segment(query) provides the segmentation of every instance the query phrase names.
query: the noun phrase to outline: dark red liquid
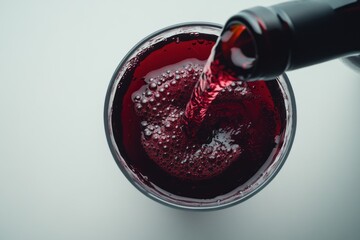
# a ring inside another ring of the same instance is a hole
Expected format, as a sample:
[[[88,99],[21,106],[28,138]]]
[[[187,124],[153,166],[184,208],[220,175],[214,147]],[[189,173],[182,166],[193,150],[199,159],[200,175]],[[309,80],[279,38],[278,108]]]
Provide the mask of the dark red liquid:
[[[206,199],[226,194],[244,184],[255,175],[261,173],[260,169],[268,166],[272,160],[270,156],[278,151],[282,144],[282,136],[286,122],[286,112],[282,92],[277,81],[259,81],[248,83],[233,81],[220,91],[207,109],[204,117],[199,125],[194,136],[189,136],[184,125],[183,116],[193,90],[217,37],[213,35],[197,34],[181,34],[156,44],[150,49],[144,50],[137,58],[132,60],[132,67],[126,71],[116,92],[113,105],[112,123],[115,140],[122,155],[130,168],[150,187],[155,185],[163,191],[185,197]]]

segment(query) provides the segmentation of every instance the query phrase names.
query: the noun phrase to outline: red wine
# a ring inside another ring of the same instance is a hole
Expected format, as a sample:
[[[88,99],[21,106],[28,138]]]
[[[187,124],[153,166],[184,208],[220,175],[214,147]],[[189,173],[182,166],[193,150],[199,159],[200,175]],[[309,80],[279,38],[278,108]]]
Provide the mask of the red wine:
[[[190,198],[207,199],[226,194],[244,184],[257,174],[261,174],[260,169],[265,168],[272,163],[272,157],[283,145],[283,133],[286,126],[286,110],[281,87],[277,81],[259,81],[253,82],[231,81],[220,89],[211,103],[207,105],[202,119],[194,136],[188,136],[183,119],[186,107],[192,92],[202,72],[207,59],[218,36],[207,34],[184,33],[156,43],[150,48],[142,50],[130,63],[119,84],[113,100],[111,122],[116,143],[129,168],[149,187],[155,187],[166,193]]]

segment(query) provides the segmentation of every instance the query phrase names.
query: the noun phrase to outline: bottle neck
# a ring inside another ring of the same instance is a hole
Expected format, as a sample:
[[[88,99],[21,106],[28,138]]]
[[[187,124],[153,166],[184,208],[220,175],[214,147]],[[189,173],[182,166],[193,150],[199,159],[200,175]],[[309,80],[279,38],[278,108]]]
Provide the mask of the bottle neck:
[[[232,29],[245,28],[252,42],[236,46],[241,49],[251,47],[253,50],[252,54],[255,59],[251,68],[246,69],[245,79],[272,79],[278,76],[287,70],[291,70],[304,67],[340,57],[360,52],[360,7],[360,1],[349,0],[337,1],[339,0],[321,1],[317,1],[296,1],[288,2],[268,7],[256,7],[242,11],[228,20],[225,26],[223,33],[224,34]],[[233,64],[236,74],[244,76],[244,70],[240,65]]]

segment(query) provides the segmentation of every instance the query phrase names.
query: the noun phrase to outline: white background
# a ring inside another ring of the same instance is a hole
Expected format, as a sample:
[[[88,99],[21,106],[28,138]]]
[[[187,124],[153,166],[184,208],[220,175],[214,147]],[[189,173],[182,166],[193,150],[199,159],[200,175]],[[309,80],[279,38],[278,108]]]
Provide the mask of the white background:
[[[205,21],[223,24],[226,19],[240,10],[255,5],[270,5],[279,1],[252,0],[222,1],[197,0],[107,1],[10,1],[0,0],[0,240],[115,239],[205,239],[209,240],[228,239],[360,239],[360,189],[358,185],[360,181],[360,126],[360,74],[355,73],[338,60],[288,73],[296,96],[298,115],[298,124],[295,142],[288,159],[278,175],[264,190],[245,202],[231,208],[214,212],[191,212],[173,209],[161,205],[145,197],[130,184],[117,167],[108,148],[103,127],[103,105],[108,84],[115,68],[131,47],[144,37],[159,29],[176,23],[194,21]]]

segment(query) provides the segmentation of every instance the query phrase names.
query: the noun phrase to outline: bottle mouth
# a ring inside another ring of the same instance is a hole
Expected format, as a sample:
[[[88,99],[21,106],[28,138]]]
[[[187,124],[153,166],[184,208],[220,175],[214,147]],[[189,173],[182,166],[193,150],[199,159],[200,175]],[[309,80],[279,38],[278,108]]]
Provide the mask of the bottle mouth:
[[[219,39],[220,43],[218,45],[221,49],[217,50],[223,54],[223,58],[227,65],[233,70],[235,77],[245,80],[251,79],[253,70],[256,65],[258,55],[254,37],[252,33],[244,23],[237,21],[231,21],[225,26]]]
[[[244,71],[246,81],[257,80],[271,80],[284,73],[288,68],[289,60],[291,57],[290,49],[291,39],[291,28],[284,21],[282,17],[280,16],[270,8],[262,7],[254,7],[240,12],[229,19],[225,26],[225,29],[232,29],[243,28],[242,33],[236,43],[239,49],[248,57],[254,59],[246,70],[240,69]]]

